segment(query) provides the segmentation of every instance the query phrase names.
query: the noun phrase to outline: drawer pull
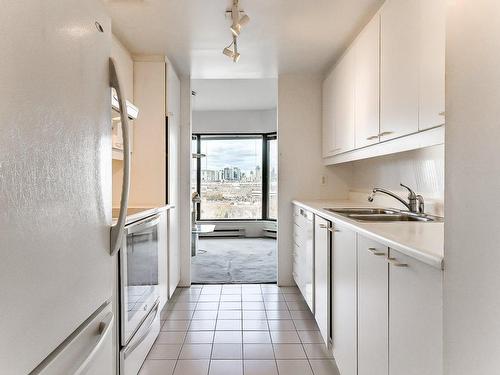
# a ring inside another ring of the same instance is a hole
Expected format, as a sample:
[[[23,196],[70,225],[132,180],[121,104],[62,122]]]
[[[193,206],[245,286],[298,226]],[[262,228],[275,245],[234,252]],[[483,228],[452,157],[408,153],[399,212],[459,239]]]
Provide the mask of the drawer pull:
[[[383,252],[380,252],[375,248],[368,248],[368,250],[372,255],[379,256],[384,256],[387,255]]]
[[[388,263],[389,263],[396,267],[408,267],[408,264],[398,262],[395,258],[388,257],[387,259]]]
[[[365,139],[367,140],[371,140],[379,138],[379,135],[372,135],[374,136],[370,136]]]
[[[379,134],[380,138],[381,137],[389,135],[395,133],[392,131],[386,131]]]

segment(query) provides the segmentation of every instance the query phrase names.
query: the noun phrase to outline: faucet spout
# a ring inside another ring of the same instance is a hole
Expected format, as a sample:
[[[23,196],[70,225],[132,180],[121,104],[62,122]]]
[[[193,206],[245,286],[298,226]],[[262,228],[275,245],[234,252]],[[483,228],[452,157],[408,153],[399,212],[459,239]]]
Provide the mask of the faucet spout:
[[[374,196],[378,193],[382,193],[390,196],[397,200],[406,207],[409,211],[413,212],[417,212],[413,210],[410,204],[400,197],[394,193],[388,190],[383,188],[376,187],[371,191],[373,192],[369,195],[368,200],[369,202],[373,202],[374,198]]]

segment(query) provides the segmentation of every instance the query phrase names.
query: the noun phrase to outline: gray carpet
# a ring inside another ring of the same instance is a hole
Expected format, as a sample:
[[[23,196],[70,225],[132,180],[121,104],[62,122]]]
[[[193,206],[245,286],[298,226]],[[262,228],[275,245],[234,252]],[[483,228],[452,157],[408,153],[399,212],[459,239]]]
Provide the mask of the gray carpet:
[[[198,253],[195,257],[192,257],[192,282],[197,283],[257,283],[276,282],[276,240],[268,238],[223,238],[207,238],[199,240]]]

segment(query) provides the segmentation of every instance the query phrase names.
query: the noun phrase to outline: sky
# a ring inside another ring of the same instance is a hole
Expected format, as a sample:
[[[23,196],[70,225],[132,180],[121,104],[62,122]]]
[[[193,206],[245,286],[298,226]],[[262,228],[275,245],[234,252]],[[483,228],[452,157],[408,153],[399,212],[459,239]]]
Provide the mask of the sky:
[[[261,167],[262,161],[262,139],[230,139],[226,140],[202,140],[201,145],[201,152],[207,156],[201,159],[201,166],[202,170],[206,169],[211,170],[219,170],[225,167],[238,167],[244,172],[248,174],[255,169],[257,165]]]

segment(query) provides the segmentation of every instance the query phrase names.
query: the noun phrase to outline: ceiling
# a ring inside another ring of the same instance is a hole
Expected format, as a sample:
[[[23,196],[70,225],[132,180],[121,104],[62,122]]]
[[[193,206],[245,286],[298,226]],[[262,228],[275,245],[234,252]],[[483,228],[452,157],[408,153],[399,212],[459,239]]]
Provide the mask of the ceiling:
[[[191,89],[197,93],[193,101],[193,109],[196,111],[216,111],[223,110],[227,111],[244,110],[264,110],[277,108],[277,80],[273,78],[269,79],[197,79],[191,80]]]
[[[112,19],[113,31],[133,54],[155,54],[166,55],[172,62],[180,74],[194,78],[267,78],[286,73],[322,72],[339,57],[346,47],[385,0],[240,0],[240,7],[250,16],[251,22],[242,30],[239,40],[240,61],[236,64],[222,54],[222,49],[231,42],[230,21],[225,18],[225,11],[231,4],[232,0],[103,0]]]

